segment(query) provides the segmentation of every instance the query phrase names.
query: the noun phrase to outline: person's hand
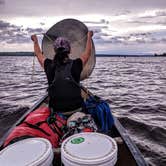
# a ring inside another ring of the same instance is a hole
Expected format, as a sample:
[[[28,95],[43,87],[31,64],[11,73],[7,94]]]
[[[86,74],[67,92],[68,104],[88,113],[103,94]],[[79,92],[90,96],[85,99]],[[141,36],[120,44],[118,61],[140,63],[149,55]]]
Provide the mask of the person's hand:
[[[38,42],[37,36],[35,34],[31,36],[31,40],[35,43]]]
[[[88,31],[88,37],[92,37],[93,35],[93,31]]]

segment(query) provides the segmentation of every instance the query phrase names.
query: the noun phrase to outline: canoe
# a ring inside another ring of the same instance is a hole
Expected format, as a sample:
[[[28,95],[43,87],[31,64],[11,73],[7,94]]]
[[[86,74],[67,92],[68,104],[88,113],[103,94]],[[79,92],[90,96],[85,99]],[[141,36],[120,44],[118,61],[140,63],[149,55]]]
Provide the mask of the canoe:
[[[127,132],[121,124],[119,120],[115,117],[114,116],[114,120],[115,122],[111,130],[111,132],[108,132],[108,135],[115,139],[117,143],[118,149],[118,159],[116,165],[117,166],[127,166],[125,165],[132,166],[146,166],[148,165],[144,159],[143,156],[135,144],[130,138]],[[5,140],[12,130],[18,125],[22,123],[27,115],[31,112],[42,106],[48,105],[48,94],[46,94],[40,99],[39,99],[37,103],[33,105],[30,109],[26,111],[18,121],[8,130],[0,140],[0,150],[4,149],[2,147],[2,146]]]

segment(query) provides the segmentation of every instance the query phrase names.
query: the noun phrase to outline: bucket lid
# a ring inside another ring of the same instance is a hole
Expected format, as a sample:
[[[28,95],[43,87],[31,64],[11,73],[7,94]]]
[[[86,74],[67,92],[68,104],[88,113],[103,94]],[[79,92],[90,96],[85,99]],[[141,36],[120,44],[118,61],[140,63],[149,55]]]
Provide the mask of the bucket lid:
[[[27,138],[29,139],[25,139],[12,144],[8,146],[1,151],[0,152],[0,164],[4,163],[3,164],[3,166],[26,166],[24,165],[36,166],[42,163],[45,163],[48,158],[52,155],[53,158],[52,144],[48,140],[41,138]]]
[[[48,30],[44,36],[42,42],[42,50],[45,56],[50,59],[54,59],[53,58],[55,54],[53,46],[53,41],[58,37],[63,37],[67,38],[70,42],[71,46],[71,54],[69,55],[71,59],[74,59],[79,58],[85,49],[86,45],[88,28],[81,22],[75,19],[65,19],[57,23]],[[91,55],[86,64],[83,68],[83,70],[81,74],[81,78],[80,79],[82,80],[88,77],[92,72],[96,62],[95,55],[95,48],[93,43],[92,47],[92,51]]]
[[[89,165],[97,164],[101,164],[109,161],[112,162],[116,163],[117,157],[117,145],[115,141],[110,137],[106,135],[98,133],[80,133],[69,137],[62,143],[62,160],[64,158],[78,164],[82,164],[83,163]]]

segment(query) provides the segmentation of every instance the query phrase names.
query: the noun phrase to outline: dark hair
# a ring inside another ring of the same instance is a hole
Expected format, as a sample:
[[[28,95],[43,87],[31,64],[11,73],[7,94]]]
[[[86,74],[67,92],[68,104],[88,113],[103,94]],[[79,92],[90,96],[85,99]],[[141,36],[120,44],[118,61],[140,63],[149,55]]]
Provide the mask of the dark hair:
[[[70,53],[63,50],[65,49],[63,47],[59,47],[61,48],[56,49],[56,53],[54,57],[53,61],[55,65],[63,65],[65,63],[65,59],[68,59],[69,58],[68,54]]]

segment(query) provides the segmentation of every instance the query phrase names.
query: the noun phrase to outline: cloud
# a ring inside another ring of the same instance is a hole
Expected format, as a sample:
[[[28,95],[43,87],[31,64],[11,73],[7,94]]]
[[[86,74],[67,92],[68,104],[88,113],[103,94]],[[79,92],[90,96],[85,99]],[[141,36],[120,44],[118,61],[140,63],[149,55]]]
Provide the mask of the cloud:
[[[136,37],[147,37],[152,34],[149,32],[146,33],[132,33],[128,36],[133,37],[133,36]]]
[[[156,16],[166,16],[166,11],[156,11]]]
[[[166,37],[164,38],[162,38],[161,41],[162,43],[166,43]]]
[[[98,21],[82,21],[86,24],[94,24],[92,25],[97,24],[109,24],[109,21],[105,19],[101,19]]]
[[[87,26],[89,30],[93,30],[95,38],[96,37],[97,39],[97,36],[109,36],[109,34],[102,31],[109,29],[108,24],[109,26],[109,21],[106,19],[99,19],[99,21],[83,21],[84,25],[85,23],[86,25]]]
[[[144,15],[137,18],[144,19],[151,19],[156,18],[160,17],[158,18],[165,17],[166,15],[166,8],[164,9],[160,10],[162,9],[156,9],[158,10],[154,9],[156,10],[151,10],[147,11],[147,9],[144,14],[142,14]]]
[[[5,4],[5,0],[0,0],[0,5],[4,5]]]
[[[161,36],[159,35],[155,35],[156,32],[151,32],[146,33],[140,33],[130,34],[128,37],[128,42],[131,42],[132,40],[132,43],[145,44],[145,43],[149,44],[153,43],[153,44],[157,43],[155,44],[160,43],[165,43],[165,39]],[[166,32],[165,33],[166,35]]]
[[[90,29],[93,29],[94,32],[101,32],[101,30],[106,29],[108,29],[108,26],[100,25],[98,26],[92,25],[87,27]]]
[[[0,21],[0,30],[2,30],[8,28],[13,28],[14,26],[7,22],[5,22],[1,20]]]
[[[129,23],[129,24],[138,24],[138,25],[145,25],[145,24],[149,24],[150,23],[149,21],[131,20],[126,22],[126,23]],[[151,23],[152,23],[152,22]]]
[[[153,29],[159,29],[161,26],[161,30],[164,29],[166,29],[166,10],[148,10],[148,11],[135,14],[133,13],[131,13],[124,18],[123,18],[119,21],[119,25],[120,25],[133,28],[134,30],[134,26],[138,31],[139,27],[143,30],[141,31],[147,31]],[[116,23],[116,20],[115,21]]]
[[[166,25],[166,18],[160,19],[161,20],[155,19],[155,17],[149,21],[148,20],[144,21],[137,21],[139,20],[131,21],[127,21],[127,23],[131,24],[135,24],[140,26],[143,25],[153,25],[151,26],[155,25],[159,25],[164,26]]]
[[[14,44],[18,43],[21,44],[25,43],[29,43],[30,41],[30,35],[33,34],[39,33],[43,33],[45,31],[41,28],[28,28],[24,29],[20,26],[17,26],[4,21],[0,20],[0,42],[11,44],[16,43]]]
[[[166,38],[162,38],[164,37],[159,35],[156,35],[157,32],[148,32],[146,33],[133,33],[123,36],[110,36],[106,34],[100,35],[100,33],[96,36],[94,38],[95,43],[99,45],[103,44],[104,45],[110,44],[115,45],[130,45],[132,47],[134,45],[139,44],[143,45],[148,44],[160,44],[158,43],[165,44],[166,42]],[[166,35],[166,32],[165,33]]]
[[[30,35],[34,33],[38,33],[39,34],[44,32],[55,23],[61,19],[68,17],[72,14],[73,18],[77,19],[84,22],[90,30],[94,30],[94,34],[93,38],[97,49],[101,48],[109,50],[110,46],[116,47],[120,50],[120,46],[127,48],[134,48],[140,45],[146,49],[147,44],[150,49],[150,45],[157,47],[154,45],[158,45],[158,48],[164,48],[166,32],[166,0],[151,0],[150,3],[142,0],[133,2],[133,0],[117,0],[117,3],[110,0],[106,0],[100,1],[99,0],[91,1],[70,0],[70,2],[66,0],[58,1],[56,5],[55,5],[53,0],[48,0],[48,2],[41,0],[40,2],[41,4],[40,9],[35,7],[39,2],[28,0],[30,1],[13,0],[11,5],[9,0],[5,0],[5,8],[0,9],[2,19],[7,21],[0,21],[0,44],[6,42],[10,47],[10,43],[29,44],[30,46]],[[7,18],[3,19],[4,15]],[[45,15],[43,18],[43,13]]]
[[[125,37],[113,37],[105,38],[102,36],[96,36],[94,39],[95,43],[98,44],[104,44],[102,45],[109,44],[121,44],[126,45],[127,43],[125,39]]]
[[[9,44],[20,44],[29,43],[30,41],[28,37],[29,36],[27,36],[23,34],[17,34],[11,37],[9,37],[6,39],[6,43]]]
[[[46,24],[42,22],[41,23],[40,21],[40,25],[43,26]]]
[[[165,43],[166,38],[163,38],[163,35],[166,35],[166,31],[162,30],[162,34],[160,30],[159,31],[145,32],[134,32],[126,34],[116,35],[110,33],[109,28],[107,25],[105,25],[106,20],[104,19],[97,22],[91,21],[92,22],[86,21],[85,22],[92,25],[89,28],[93,29],[94,33],[94,39],[95,43],[100,44],[114,44],[127,45],[151,43]],[[29,28],[24,28],[21,26],[17,26],[4,21],[0,20],[0,42],[5,42],[9,44],[14,43],[30,43],[30,35],[33,34],[39,34],[44,32],[44,28],[35,28],[27,27]]]
[[[125,11],[118,12],[114,15],[117,16],[127,15],[131,13],[131,11],[127,10],[123,10]]]
[[[156,22],[156,24],[161,25],[162,25],[166,26],[166,19],[164,20],[163,20]]]
[[[24,30],[31,34],[42,33],[44,33],[44,30],[41,28],[27,28]]]
[[[139,11],[144,11],[148,9],[153,9],[160,8],[164,9],[166,5],[166,1],[164,0],[141,0],[137,1],[129,0],[116,0],[116,2],[113,0],[97,0],[93,1],[85,0],[84,1],[78,0],[64,0],[56,1],[50,0],[44,1],[46,0],[40,0],[40,7],[35,7],[39,5],[39,1],[30,0],[26,1],[20,0],[12,0],[12,4],[10,0],[6,0],[5,4],[5,8],[2,8],[1,13],[3,16],[6,15],[11,17],[12,16],[43,16],[43,12],[44,13],[48,16],[66,16],[73,15],[94,14],[98,14],[100,13],[104,15],[108,15],[112,14],[123,15],[129,14],[130,11],[134,12]]]
[[[18,43],[22,44],[25,43],[29,43],[30,41],[30,39],[28,35],[24,33],[18,33],[20,32],[15,33],[12,31],[5,31],[2,33],[0,33],[0,42],[10,44],[14,44]]]

